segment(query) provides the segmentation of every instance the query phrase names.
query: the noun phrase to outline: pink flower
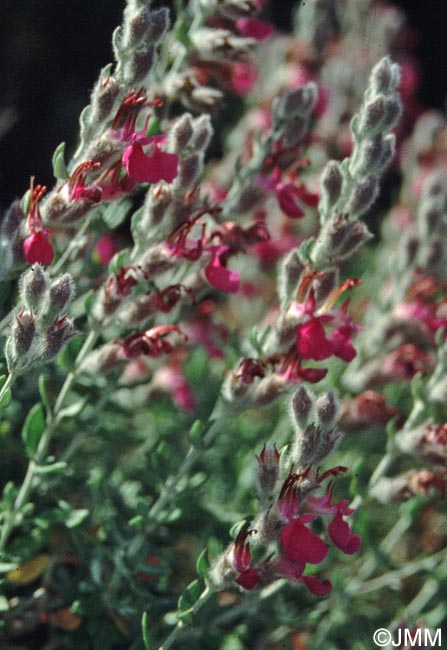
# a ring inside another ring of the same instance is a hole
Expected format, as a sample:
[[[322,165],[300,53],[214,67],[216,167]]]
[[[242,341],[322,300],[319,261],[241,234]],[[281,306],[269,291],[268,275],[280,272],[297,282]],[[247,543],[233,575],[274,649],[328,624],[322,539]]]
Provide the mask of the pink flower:
[[[246,37],[252,38],[258,41],[268,40],[273,35],[274,29],[270,23],[252,18],[240,18],[235,21],[236,27],[240,34]]]
[[[250,590],[256,587],[259,581],[259,574],[255,568],[250,568],[240,574],[235,580],[236,583],[245,589]]]
[[[257,70],[254,64],[238,62],[231,67],[231,87],[236,93],[243,96],[248,94],[252,89],[257,79]]]
[[[196,405],[196,400],[191,388],[184,375],[181,366],[178,361],[167,366],[163,366],[155,372],[153,380],[153,385],[170,394],[174,403],[180,408],[187,412],[194,412]]]
[[[116,253],[118,249],[114,237],[109,233],[105,233],[99,238],[94,251],[94,255],[102,266],[107,266],[110,261]]]
[[[45,265],[49,265],[52,263],[54,256],[54,249],[49,239],[50,231],[46,229],[41,229],[34,232],[23,241],[23,250],[26,261],[30,264],[39,263]]]
[[[303,576],[302,580],[311,593],[317,596],[322,597],[328,595],[332,589],[332,585],[330,581],[326,579],[322,581],[315,577],[310,575],[308,576]]]
[[[122,162],[129,177],[138,182],[156,183],[161,180],[168,182],[172,182],[178,174],[178,155],[161,151],[156,143],[151,154],[149,155],[144,154],[142,146],[139,141],[134,141],[125,150],[122,157]]]
[[[334,354],[334,348],[332,342],[327,339],[324,328],[322,324],[322,320],[328,317],[313,317],[305,323],[298,326],[296,334],[296,344],[299,356],[304,359],[312,359],[318,361],[326,359]]]
[[[343,325],[332,332],[329,341],[333,348],[333,354],[338,357],[347,362],[349,362],[353,360],[357,353],[351,342],[351,338],[356,329],[348,325]]]
[[[29,264],[40,263],[46,265],[52,264],[54,256],[54,250],[49,238],[51,231],[42,228],[42,219],[39,208],[39,203],[46,191],[46,187],[41,185],[34,186],[34,177],[32,177],[30,183],[30,195],[27,212],[27,228],[30,234],[23,242],[23,252],[26,260]]]
[[[240,285],[240,278],[239,274],[226,268],[225,252],[226,254],[229,249],[225,246],[218,246],[216,247],[211,247],[207,250],[212,253],[212,258],[205,268],[205,275],[207,280],[214,288],[231,293],[237,293]]]
[[[342,512],[338,511],[328,526],[328,533],[330,538],[335,545],[346,554],[354,554],[361,548],[361,540],[359,536],[352,533],[348,524],[343,518]]]
[[[327,547],[323,540],[316,534],[306,527],[303,521],[308,521],[310,516],[306,515],[299,518],[286,525],[282,531],[280,536],[282,549],[287,558],[295,562],[304,563],[318,564],[326,558],[328,552]]]

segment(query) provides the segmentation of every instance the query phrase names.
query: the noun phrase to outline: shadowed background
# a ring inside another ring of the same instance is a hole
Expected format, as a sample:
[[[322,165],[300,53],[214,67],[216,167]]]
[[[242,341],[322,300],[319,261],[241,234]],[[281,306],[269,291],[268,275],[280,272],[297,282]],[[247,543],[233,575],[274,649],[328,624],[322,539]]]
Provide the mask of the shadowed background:
[[[31,175],[35,175],[38,182],[52,185],[51,157],[56,146],[66,140],[69,153],[75,145],[79,113],[88,102],[89,94],[100,68],[112,60],[111,32],[120,23],[124,0],[0,0],[1,20],[0,27],[0,207],[5,208],[13,198],[25,192]],[[439,0],[401,0],[396,4],[406,11],[409,23],[417,32],[415,52],[422,64],[421,98],[425,105],[443,108],[447,87],[447,44],[444,15],[447,11]],[[288,0],[272,0],[271,5],[271,18],[279,28],[286,28],[290,22],[291,9],[295,3]],[[303,0],[302,12],[313,0]]]

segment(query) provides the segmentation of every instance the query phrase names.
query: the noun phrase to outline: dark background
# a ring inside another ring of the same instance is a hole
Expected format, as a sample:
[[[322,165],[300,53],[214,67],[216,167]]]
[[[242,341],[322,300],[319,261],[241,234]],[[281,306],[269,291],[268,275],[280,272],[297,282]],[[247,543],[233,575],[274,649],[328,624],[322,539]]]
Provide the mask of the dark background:
[[[120,23],[124,0],[0,0],[0,110],[12,108],[14,123],[0,140],[0,207],[5,207],[11,200],[25,191],[31,175],[36,175],[38,182],[52,184],[51,157],[56,146],[62,141],[66,141],[69,149],[75,145],[79,113],[88,101],[90,91],[101,67],[112,60],[110,40],[113,29]],[[405,10],[410,25],[417,33],[415,52],[422,64],[421,100],[426,106],[443,108],[447,93],[447,40],[445,0],[401,0],[394,3]],[[293,2],[289,0],[271,0],[272,18],[278,27],[287,27]]]

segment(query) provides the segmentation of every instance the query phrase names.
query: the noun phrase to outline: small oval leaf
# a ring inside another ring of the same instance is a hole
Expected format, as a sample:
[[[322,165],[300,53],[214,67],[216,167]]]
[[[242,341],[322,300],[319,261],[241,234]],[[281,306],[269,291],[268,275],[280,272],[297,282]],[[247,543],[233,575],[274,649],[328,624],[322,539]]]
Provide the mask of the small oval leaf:
[[[45,430],[45,419],[42,405],[39,403],[32,407],[27,416],[22,431],[22,439],[26,449],[27,455],[31,458],[34,456],[38,448],[39,443]]]

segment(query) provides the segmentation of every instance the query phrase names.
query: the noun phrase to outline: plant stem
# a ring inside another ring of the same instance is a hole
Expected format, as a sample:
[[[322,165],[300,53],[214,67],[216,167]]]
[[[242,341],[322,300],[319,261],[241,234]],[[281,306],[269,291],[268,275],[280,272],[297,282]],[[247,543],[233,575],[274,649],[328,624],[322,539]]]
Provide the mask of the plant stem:
[[[14,380],[14,376],[11,372],[7,377],[0,391],[0,403],[4,396],[5,396],[8,389],[12,386]]]
[[[180,620],[161,646],[160,645],[159,650],[168,650],[172,645],[178,638],[182,634],[186,627],[184,623]],[[207,586],[206,586],[204,590],[198,599],[188,611],[189,615],[193,615],[198,612],[201,608],[209,599],[214,592]]]
[[[18,493],[13,507],[9,514],[8,518],[4,523],[0,538],[0,553],[3,553],[10,535],[16,524],[17,515],[28,500],[32,489],[37,467],[40,465],[46,454],[53,434],[56,427],[59,422],[59,415],[66,397],[77,377],[77,369],[85,357],[95,344],[98,334],[97,330],[91,330],[88,335],[77,357],[75,369],[68,374],[59,394],[53,411],[48,414],[46,424],[45,430],[41,438],[36,452],[33,458],[30,460],[24,480]]]

